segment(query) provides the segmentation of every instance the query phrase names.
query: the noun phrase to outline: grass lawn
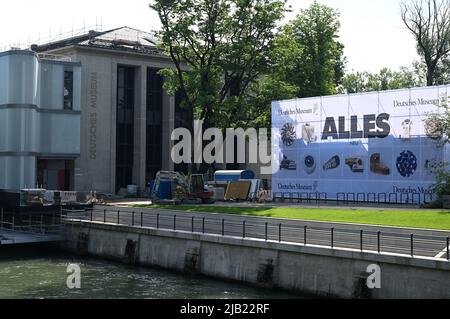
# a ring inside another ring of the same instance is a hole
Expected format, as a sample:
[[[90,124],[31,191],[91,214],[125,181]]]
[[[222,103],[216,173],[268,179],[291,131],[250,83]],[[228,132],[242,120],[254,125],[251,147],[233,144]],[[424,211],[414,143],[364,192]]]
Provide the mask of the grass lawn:
[[[382,209],[378,210],[352,209],[303,208],[276,207],[232,207],[210,206],[194,206],[184,205],[180,206],[164,205],[153,205],[149,206],[141,205],[137,205],[134,207],[177,210],[189,212],[217,213],[258,216],[267,217],[298,219],[316,221],[342,222],[347,223],[405,227],[434,229],[441,230],[450,230],[450,212],[441,210],[394,210]]]

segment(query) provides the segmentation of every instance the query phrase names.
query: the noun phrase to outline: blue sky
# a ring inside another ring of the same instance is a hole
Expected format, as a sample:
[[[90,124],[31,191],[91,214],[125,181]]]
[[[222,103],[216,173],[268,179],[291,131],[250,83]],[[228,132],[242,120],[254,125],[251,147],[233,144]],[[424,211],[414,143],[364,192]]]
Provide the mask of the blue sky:
[[[149,0],[81,0],[75,1],[59,0],[15,0],[2,3],[0,26],[0,48],[4,49],[8,45],[18,43],[26,44],[30,42],[63,32],[72,31],[72,26],[76,29],[92,25],[97,21],[103,20],[103,29],[112,28],[125,25],[144,30],[157,29],[159,24],[157,16],[148,9]],[[348,59],[348,70],[362,71],[366,70],[374,72],[384,67],[397,68],[403,65],[410,65],[417,57],[414,41],[411,35],[404,27],[400,17],[399,0],[320,0],[320,2],[336,8],[341,12],[341,41],[346,46],[345,53]],[[314,0],[288,0],[294,11],[288,15],[287,19],[293,18],[301,9],[310,5]]]

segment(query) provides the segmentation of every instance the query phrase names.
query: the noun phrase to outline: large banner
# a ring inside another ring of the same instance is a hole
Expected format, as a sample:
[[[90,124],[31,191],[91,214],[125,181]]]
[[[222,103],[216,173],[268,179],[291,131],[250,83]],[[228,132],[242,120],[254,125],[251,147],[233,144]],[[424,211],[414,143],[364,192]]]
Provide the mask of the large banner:
[[[272,188],[275,197],[321,196],[319,198],[370,201],[405,202],[423,203],[431,201],[433,195],[429,188],[435,183],[436,169],[449,159],[447,146],[443,147],[433,130],[433,123],[429,120],[430,114],[442,113],[450,103],[450,86],[439,86],[391,91],[332,96],[272,102],[272,153],[273,173]]]

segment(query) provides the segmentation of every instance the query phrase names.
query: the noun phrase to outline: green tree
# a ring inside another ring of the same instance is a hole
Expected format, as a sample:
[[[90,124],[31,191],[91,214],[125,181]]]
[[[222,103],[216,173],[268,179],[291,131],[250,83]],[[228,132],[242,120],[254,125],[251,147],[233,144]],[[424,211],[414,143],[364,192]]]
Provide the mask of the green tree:
[[[215,126],[221,128],[243,126],[260,121],[264,122],[267,117],[267,107],[256,102],[263,99],[262,94],[267,91],[261,81],[263,76],[271,66],[269,56],[277,31],[277,26],[286,11],[286,0],[156,0],[149,6],[158,13],[163,28],[159,33],[161,47],[170,57],[175,65],[175,69],[166,69],[161,72],[167,78],[166,89],[173,94],[177,90],[185,98],[181,106],[193,109],[195,118],[203,120],[205,127]]]
[[[334,94],[344,75],[345,61],[343,52],[344,46],[338,41],[340,24],[338,11],[330,7],[314,2],[309,8],[302,10],[298,16],[283,29],[283,34],[277,39],[275,51],[277,55],[276,68],[277,77],[288,83],[297,87],[297,97],[308,97]]]
[[[338,90],[339,93],[356,93],[374,91],[381,91],[398,89],[407,88],[426,85],[421,74],[421,64],[414,64],[411,68],[401,67],[399,71],[394,71],[387,68],[382,69],[379,73],[359,72],[346,74]]]

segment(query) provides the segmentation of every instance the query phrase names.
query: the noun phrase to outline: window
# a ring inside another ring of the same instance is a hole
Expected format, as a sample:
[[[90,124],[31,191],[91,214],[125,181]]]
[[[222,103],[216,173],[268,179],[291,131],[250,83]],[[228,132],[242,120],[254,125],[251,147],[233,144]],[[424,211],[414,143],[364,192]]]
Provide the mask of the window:
[[[163,78],[158,74],[158,70],[149,68],[147,71],[147,112],[146,135],[147,144],[146,147],[146,177],[147,181],[154,180],[156,173],[162,169],[162,132],[163,88]]]
[[[134,159],[133,153],[134,151],[134,104],[135,84],[134,77],[135,73],[134,68],[121,66],[118,69],[117,98],[116,148],[116,187],[117,191],[132,184],[133,163]]]
[[[73,110],[73,83],[74,85],[73,76],[73,72],[71,71],[65,71],[64,74],[64,109],[67,110]]]

